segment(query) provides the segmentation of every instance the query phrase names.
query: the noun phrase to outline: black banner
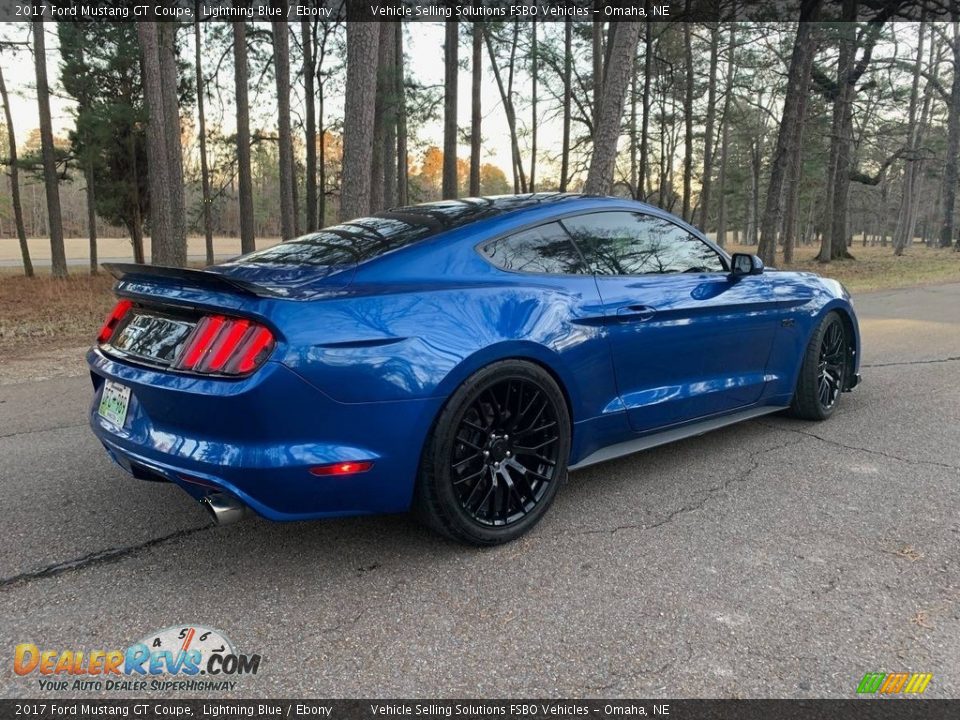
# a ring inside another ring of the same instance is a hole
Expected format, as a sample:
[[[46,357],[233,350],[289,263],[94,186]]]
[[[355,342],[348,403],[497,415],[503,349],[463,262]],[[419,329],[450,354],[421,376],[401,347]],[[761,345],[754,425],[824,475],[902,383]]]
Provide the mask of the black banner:
[[[227,0],[0,0],[0,21],[139,21],[152,20],[178,22],[209,21],[235,21],[262,22],[286,19],[291,22],[307,19],[392,22],[457,20],[465,22],[486,21],[641,21],[646,22],[795,21],[800,18],[802,0],[740,0],[734,3],[715,0],[248,0],[244,3]],[[889,0],[881,4],[859,3],[859,21],[870,21],[882,13],[884,22],[918,20],[925,12],[929,19],[949,19],[960,0]],[[842,18],[842,0],[824,0],[820,20],[828,22]]]
[[[960,716],[960,700],[889,699],[811,700],[430,700],[101,700],[0,700],[0,717],[39,720],[83,720],[108,717],[168,720],[172,718],[231,720],[246,718],[282,718],[336,720],[389,720],[397,718],[418,718],[424,720],[489,720],[500,718],[515,720],[573,720],[579,718],[614,720],[641,718],[659,718],[673,720],[841,720],[847,719],[894,720],[921,718],[928,720],[953,719]]]

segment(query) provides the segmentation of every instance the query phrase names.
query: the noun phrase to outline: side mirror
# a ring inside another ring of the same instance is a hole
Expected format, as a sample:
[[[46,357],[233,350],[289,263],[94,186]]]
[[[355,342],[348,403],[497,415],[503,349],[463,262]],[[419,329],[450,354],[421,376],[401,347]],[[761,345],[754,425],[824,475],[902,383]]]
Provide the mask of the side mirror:
[[[731,276],[757,275],[763,273],[764,269],[763,262],[755,255],[744,253],[733,253],[731,260]]]

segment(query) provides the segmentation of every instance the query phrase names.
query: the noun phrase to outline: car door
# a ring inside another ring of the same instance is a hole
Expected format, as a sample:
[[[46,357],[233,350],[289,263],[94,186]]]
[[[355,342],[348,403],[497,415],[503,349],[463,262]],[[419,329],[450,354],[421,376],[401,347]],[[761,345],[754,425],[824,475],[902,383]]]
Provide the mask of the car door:
[[[747,406],[757,401],[765,385],[765,368],[777,328],[773,313],[767,312],[770,299],[769,285],[762,274],[733,277],[727,271],[727,260],[699,237],[664,217],[627,211],[605,211],[565,218],[562,222],[594,271],[603,306],[617,385],[633,431],[643,432]]]

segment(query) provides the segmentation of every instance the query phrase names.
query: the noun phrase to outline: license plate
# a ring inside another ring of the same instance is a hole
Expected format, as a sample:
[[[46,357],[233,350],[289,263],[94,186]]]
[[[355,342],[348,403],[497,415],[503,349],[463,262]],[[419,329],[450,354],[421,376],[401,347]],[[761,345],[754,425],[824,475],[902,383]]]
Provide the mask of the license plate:
[[[130,388],[109,380],[106,380],[98,410],[99,415],[112,424],[119,428],[123,427],[127,414],[131,392]]]

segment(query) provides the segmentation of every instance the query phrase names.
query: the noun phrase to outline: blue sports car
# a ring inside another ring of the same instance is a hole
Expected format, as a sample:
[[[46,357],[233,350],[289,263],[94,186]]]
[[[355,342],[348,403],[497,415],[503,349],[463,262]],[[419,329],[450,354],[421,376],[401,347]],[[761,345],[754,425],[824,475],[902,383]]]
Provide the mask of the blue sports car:
[[[488,546],[516,538],[540,521],[570,470],[779,410],[814,421],[830,417],[840,396],[859,382],[860,334],[849,296],[840,283],[808,273],[770,271],[751,254],[729,255],[694,228],[659,208],[622,199],[541,192],[530,195],[452,200],[399,208],[341,224],[202,270],[111,264],[119,300],[88,355],[95,392],[89,418],[94,432],[117,463],[136,478],[175,483],[207,506],[219,523],[233,521],[251,510],[270,520],[287,521],[416,510],[433,529],[462,542]]]

